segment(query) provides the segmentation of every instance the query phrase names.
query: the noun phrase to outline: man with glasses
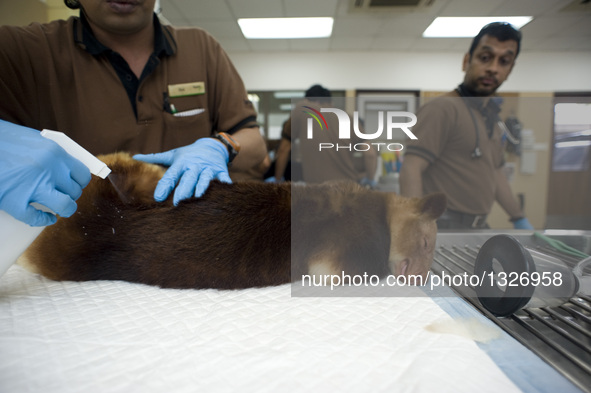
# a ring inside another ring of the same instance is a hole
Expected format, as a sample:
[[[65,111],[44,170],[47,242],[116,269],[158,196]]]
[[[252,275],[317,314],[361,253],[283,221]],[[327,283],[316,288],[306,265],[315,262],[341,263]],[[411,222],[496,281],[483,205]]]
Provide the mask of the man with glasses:
[[[512,70],[520,50],[521,32],[507,23],[497,22],[485,26],[474,39],[463,60],[464,81],[454,90],[425,104],[417,113],[417,123],[412,129],[418,140],[408,141],[400,178],[402,196],[420,196],[434,192],[442,191],[448,196],[448,209],[438,222],[439,229],[481,229],[488,228],[486,220],[495,199],[509,216],[516,229],[533,229],[512,192],[504,171],[502,123],[498,115],[500,109],[495,92],[508,77]]]

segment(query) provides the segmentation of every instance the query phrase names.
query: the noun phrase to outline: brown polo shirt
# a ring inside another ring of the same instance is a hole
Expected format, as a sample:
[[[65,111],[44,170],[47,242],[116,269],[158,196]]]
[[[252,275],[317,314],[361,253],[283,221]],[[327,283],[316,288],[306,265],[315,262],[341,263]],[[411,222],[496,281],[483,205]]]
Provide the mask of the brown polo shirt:
[[[65,21],[61,20],[43,24],[32,24],[26,27],[0,26],[0,118],[39,130],[45,128],[64,132],[95,155],[121,151],[136,153],[155,153],[190,144],[199,138],[208,136],[215,132],[234,132],[244,127],[256,126],[256,112],[248,98],[242,81],[227,55],[216,40],[204,31],[196,28],[175,28],[164,25],[157,34],[156,51],[151,57],[142,76],[131,89],[126,83],[125,69],[115,69],[123,63],[112,60],[118,56],[107,48],[88,44],[92,41],[90,30],[75,16]],[[188,91],[181,88],[186,84],[192,84]]]
[[[496,121],[492,130],[486,126],[484,117],[481,111],[482,100],[478,98],[462,98],[455,91],[434,99],[421,107],[417,113],[417,122],[411,131],[417,136],[418,140],[410,140],[405,143],[405,154],[415,154],[427,160],[429,164],[422,177],[423,192],[426,194],[441,191],[448,195],[448,209],[471,214],[488,214],[495,199],[496,187],[494,172],[504,164],[502,132]],[[477,133],[481,158],[472,158],[476,144]]]

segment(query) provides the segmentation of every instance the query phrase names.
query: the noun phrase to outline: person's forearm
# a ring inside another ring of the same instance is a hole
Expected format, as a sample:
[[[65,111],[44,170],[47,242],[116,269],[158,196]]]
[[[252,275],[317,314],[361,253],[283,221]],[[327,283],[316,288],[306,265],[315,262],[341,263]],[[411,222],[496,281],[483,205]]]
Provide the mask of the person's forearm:
[[[400,174],[400,187],[401,195],[407,197],[423,197],[423,190],[422,186],[421,175],[419,171],[402,170]],[[418,179],[412,181],[409,179]]]
[[[290,159],[291,149],[291,142],[283,137],[280,142],[277,151],[275,165],[275,171],[274,176],[277,181],[281,181],[282,178],[284,178],[284,174],[287,164]]]
[[[365,174],[368,179],[373,180],[376,174],[377,166],[377,152],[372,149],[364,152],[363,156],[365,168]]]
[[[232,169],[238,171],[246,171],[260,164],[265,159],[267,152],[265,141],[261,135],[258,127],[254,127],[250,128],[244,128],[232,134],[231,136],[240,146],[240,151],[232,163]]]
[[[401,195],[407,197],[423,197],[422,177],[422,173],[421,169],[417,166],[406,164],[408,163],[403,163],[401,170],[399,179],[400,185]]]
[[[496,200],[503,209],[508,214],[511,219],[519,218],[525,216],[517,200],[514,196],[506,176],[504,173],[502,168],[500,168],[496,171],[495,175],[497,187],[495,198]]]

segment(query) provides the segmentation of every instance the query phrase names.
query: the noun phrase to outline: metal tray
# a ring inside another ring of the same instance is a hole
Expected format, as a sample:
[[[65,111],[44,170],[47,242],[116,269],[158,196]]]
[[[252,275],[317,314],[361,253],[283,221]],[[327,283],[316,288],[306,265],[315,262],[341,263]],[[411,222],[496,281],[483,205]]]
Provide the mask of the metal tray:
[[[535,353],[585,392],[591,392],[591,298],[586,296],[577,296],[561,306],[525,309],[519,311],[508,317],[496,317],[481,305],[473,288],[468,286],[456,287],[451,288],[518,341]],[[432,269],[433,274],[459,275],[473,272],[475,260],[481,245],[491,237],[502,233],[513,236],[523,245],[560,259],[571,268],[583,258],[563,253],[537,238],[529,231],[485,231],[455,232],[440,231],[437,238],[437,246]],[[540,233],[552,239],[558,240],[586,254],[591,255],[591,231],[548,230]]]

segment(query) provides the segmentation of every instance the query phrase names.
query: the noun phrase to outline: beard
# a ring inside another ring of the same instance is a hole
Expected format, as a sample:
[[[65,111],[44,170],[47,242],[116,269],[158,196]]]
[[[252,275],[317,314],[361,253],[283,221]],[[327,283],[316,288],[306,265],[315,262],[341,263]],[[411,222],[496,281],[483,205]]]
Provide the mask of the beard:
[[[464,85],[467,90],[474,96],[481,97],[485,97],[493,95],[500,86],[500,84],[495,77],[480,77],[473,79],[464,81]]]

